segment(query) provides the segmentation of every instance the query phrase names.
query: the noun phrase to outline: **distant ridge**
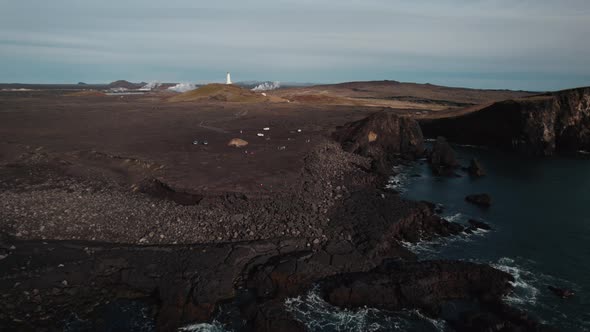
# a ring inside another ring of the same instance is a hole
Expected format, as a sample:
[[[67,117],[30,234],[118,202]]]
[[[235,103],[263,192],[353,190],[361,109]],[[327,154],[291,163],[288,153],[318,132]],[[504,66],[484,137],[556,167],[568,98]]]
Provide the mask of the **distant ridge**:
[[[261,93],[254,92],[236,85],[232,85],[213,83],[198,88],[198,89],[179,94],[168,99],[169,101],[174,102],[202,101],[207,100],[231,102],[280,102],[285,101],[278,97],[266,96]]]
[[[120,88],[131,89],[135,89],[139,88],[143,86],[141,83],[132,83],[128,81],[124,80],[118,80],[107,84],[108,88]]]

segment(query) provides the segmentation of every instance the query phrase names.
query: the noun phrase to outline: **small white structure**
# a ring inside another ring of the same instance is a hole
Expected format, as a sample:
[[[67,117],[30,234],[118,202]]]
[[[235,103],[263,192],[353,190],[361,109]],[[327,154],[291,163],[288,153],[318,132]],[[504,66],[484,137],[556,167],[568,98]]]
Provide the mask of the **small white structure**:
[[[226,84],[228,85],[232,84],[231,77],[230,73],[228,71],[227,73],[226,80]]]

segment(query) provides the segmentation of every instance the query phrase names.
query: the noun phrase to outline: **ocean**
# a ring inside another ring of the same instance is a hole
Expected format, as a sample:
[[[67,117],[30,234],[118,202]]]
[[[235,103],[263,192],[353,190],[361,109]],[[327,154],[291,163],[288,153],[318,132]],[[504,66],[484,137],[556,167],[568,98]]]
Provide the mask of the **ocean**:
[[[457,259],[490,264],[513,275],[515,279],[515,292],[506,298],[507,302],[530,313],[541,321],[556,327],[563,331],[590,331],[590,157],[582,154],[572,157],[535,158],[483,148],[464,146],[454,146],[461,164],[467,166],[472,158],[476,158],[482,163],[488,175],[480,178],[472,178],[462,171],[458,170],[459,177],[434,177],[425,161],[398,168],[399,174],[391,179],[392,185],[400,190],[406,199],[431,201],[444,207],[443,216],[449,220],[464,223],[470,218],[484,221],[492,226],[492,231],[461,236],[424,243],[406,245],[422,259]],[[466,202],[464,196],[476,193],[489,193],[492,198],[492,207],[483,209]],[[560,299],[547,289],[548,285],[575,290],[575,297],[568,299]]]
[[[443,207],[442,216],[451,221],[467,224],[467,220],[476,219],[488,223],[493,229],[415,244],[405,243],[406,247],[418,255],[419,260],[446,259],[462,260],[489,264],[512,275],[515,280],[513,293],[506,296],[505,301],[515,307],[525,310],[540,321],[556,327],[562,331],[590,331],[590,156],[582,154],[572,157],[535,158],[474,146],[454,146],[461,164],[468,167],[471,158],[478,158],[488,174],[480,178],[472,178],[464,171],[457,169],[457,177],[444,177],[434,176],[425,160],[396,168],[397,175],[390,179],[391,186],[407,199],[430,201]],[[429,319],[417,311],[409,311],[389,313],[369,308],[354,310],[339,310],[322,301],[313,290],[309,294],[286,301],[287,307],[312,331],[453,331],[443,321]],[[489,193],[492,198],[492,207],[480,208],[464,201],[465,196],[475,193]],[[548,285],[575,290],[575,297],[568,299],[561,299],[548,290]]]

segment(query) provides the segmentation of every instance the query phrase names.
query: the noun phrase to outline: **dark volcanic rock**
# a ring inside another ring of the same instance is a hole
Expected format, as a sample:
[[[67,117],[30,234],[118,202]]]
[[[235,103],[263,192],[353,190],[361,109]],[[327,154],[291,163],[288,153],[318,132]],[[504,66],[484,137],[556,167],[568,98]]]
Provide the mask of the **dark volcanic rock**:
[[[492,229],[488,224],[477,220],[471,219],[469,219],[468,222],[471,226],[472,228],[486,230],[490,230]]]
[[[467,170],[471,176],[475,177],[479,177],[487,175],[483,167],[479,161],[475,158],[473,159],[472,159],[469,166]]]
[[[466,196],[465,200],[470,203],[480,206],[484,207],[488,207],[492,205],[492,200],[490,195],[483,193],[485,194],[474,194]]]
[[[431,152],[429,160],[432,165],[438,165],[448,167],[454,167],[458,165],[456,158],[455,152],[443,136],[439,136],[436,141]]]
[[[440,175],[448,175],[452,174],[454,168],[458,166],[458,162],[456,158],[455,152],[449,144],[444,137],[438,137],[435,143],[429,156],[429,161],[432,168],[435,174]]]
[[[334,139],[342,144],[344,150],[365,156],[377,161],[389,160],[393,155],[400,155],[412,159],[423,154],[424,150],[423,145],[423,138],[421,130],[417,122],[411,118],[403,117],[385,111],[381,111],[373,114],[366,118],[355,122],[347,123],[333,134]]]
[[[513,278],[508,274],[488,266],[465,262],[439,261],[401,262],[389,261],[369,272],[336,275],[325,279],[320,284],[325,300],[334,305],[347,308],[356,308],[366,306],[391,310],[412,309],[417,308],[433,315],[440,313],[442,304],[449,300],[466,299],[475,299],[485,302],[499,299],[511,289],[509,282]]]
[[[590,87],[586,87],[506,101],[496,103],[477,111],[455,117],[421,121],[421,126],[426,136],[431,137],[443,135],[452,141],[459,143],[495,146],[536,155],[551,155],[557,152],[575,152],[579,150],[590,150]]]
[[[552,286],[548,286],[548,289],[554,293],[555,295],[565,299],[565,298],[569,298],[574,296],[575,294],[572,290],[561,288],[556,287]]]

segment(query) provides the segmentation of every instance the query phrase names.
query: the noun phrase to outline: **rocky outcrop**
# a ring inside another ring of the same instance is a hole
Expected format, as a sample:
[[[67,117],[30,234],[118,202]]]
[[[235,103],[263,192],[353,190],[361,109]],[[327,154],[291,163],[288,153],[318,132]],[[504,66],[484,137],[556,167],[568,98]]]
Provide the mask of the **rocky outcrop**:
[[[484,301],[498,300],[511,289],[509,282],[513,278],[508,274],[488,266],[465,262],[441,261],[402,262],[390,261],[369,272],[364,272],[338,275],[327,278],[320,283],[324,298],[330,303],[337,306],[348,308],[355,308],[366,306],[395,311],[403,309],[420,309],[432,315],[438,314],[443,303],[448,300],[473,299]]]
[[[421,121],[421,127],[427,137],[444,136],[454,142],[460,143],[493,146],[523,152],[528,154],[549,156],[558,153],[567,153],[582,150],[590,150],[590,87],[587,87],[498,102],[474,112],[454,117]]]
[[[429,155],[429,161],[432,169],[435,174],[440,175],[447,175],[452,174],[453,170],[458,166],[458,161],[457,161],[455,152],[443,136],[438,136],[433,146],[432,150]]]
[[[445,167],[456,167],[458,164],[455,153],[444,137],[439,136],[433,146],[429,159],[430,163],[433,165]]]
[[[469,167],[467,167],[467,170],[469,174],[473,177],[481,177],[486,175],[486,173],[483,167],[479,161],[475,158],[473,158],[470,163]]]
[[[416,262],[386,261],[382,264],[369,272],[340,274],[326,278],[320,282],[322,296],[328,302],[339,307],[348,308],[371,307],[395,311],[405,309],[418,309],[429,316],[443,318],[457,331],[554,331],[554,329],[540,324],[523,312],[509,307],[502,303],[502,297],[511,291],[513,278],[508,274],[485,265],[455,261],[424,261]]]
[[[366,118],[355,122],[351,122],[338,129],[333,135],[334,139],[342,144],[344,150],[362,155],[378,161],[390,159],[395,155],[399,155],[412,159],[424,153],[422,132],[418,124],[415,120],[406,117],[402,117],[386,111],[382,111],[373,114]]]
[[[469,219],[468,222],[470,226],[470,229],[475,230],[473,229],[490,230],[492,229],[487,223],[473,219]]]

